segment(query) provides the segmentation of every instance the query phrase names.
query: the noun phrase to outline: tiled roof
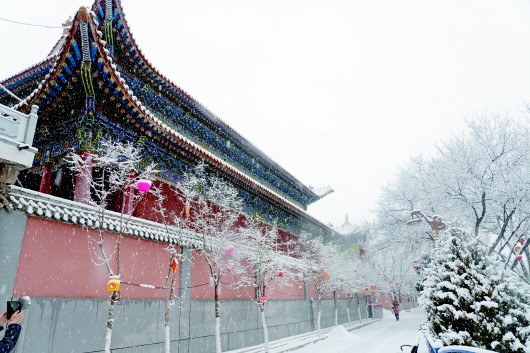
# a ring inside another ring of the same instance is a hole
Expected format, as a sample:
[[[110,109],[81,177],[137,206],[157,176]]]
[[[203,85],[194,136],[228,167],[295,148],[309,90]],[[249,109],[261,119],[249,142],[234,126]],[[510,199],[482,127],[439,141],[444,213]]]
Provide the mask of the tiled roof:
[[[98,216],[98,212],[95,207],[49,195],[27,189],[14,186],[10,186],[8,196],[10,203],[9,208],[23,211],[30,215],[73,224],[84,227],[96,229],[100,227]],[[126,224],[122,234],[163,242],[176,244],[178,240],[178,243],[187,247],[198,248],[201,244],[197,241],[197,237],[190,234],[185,234],[179,235],[180,241],[176,235],[176,229],[170,226],[168,231],[166,225],[131,216],[128,222],[124,221],[123,216],[119,213],[105,210],[105,222],[101,228],[110,232],[119,232],[122,227]]]

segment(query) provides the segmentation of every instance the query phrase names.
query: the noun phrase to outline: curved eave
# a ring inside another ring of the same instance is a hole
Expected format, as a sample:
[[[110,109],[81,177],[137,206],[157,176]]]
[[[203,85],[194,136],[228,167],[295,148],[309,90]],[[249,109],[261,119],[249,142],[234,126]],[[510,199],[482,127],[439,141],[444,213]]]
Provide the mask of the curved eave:
[[[49,92],[55,92],[54,89],[66,83],[67,79],[59,77],[63,75],[63,70],[67,71],[70,70],[69,75],[72,75],[73,70],[69,68],[69,65],[75,67],[70,61],[70,63],[66,62],[68,54],[70,55],[73,39],[77,31],[79,20],[79,14],[77,14],[73,22],[67,37],[62,47],[56,55],[50,57],[47,61],[51,64],[51,68],[39,85],[30,95],[25,98],[26,106],[22,102],[15,105],[14,109],[25,110],[29,110],[29,107],[33,104],[39,105],[41,107],[53,100],[58,99],[56,94],[49,94]]]
[[[125,33],[130,45],[134,50],[139,59],[146,67],[149,72],[163,82],[173,90],[177,92],[185,98],[184,101],[201,115],[215,124],[218,124],[228,131],[228,134],[236,138],[245,146],[252,151],[264,161],[277,170],[281,171],[284,175],[292,180],[308,195],[310,195],[311,202],[308,204],[314,203],[328,194],[319,194],[301,182],[291,174],[270,158],[258,148],[242,136],[222,120],[195,99],[189,94],[175,84],[168,78],[162,74],[148,61],[136,42],[128,25],[120,0],[116,0],[115,4],[119,14],[119,17],[122,22],[123,30],[118,29],[121,33]],[[92,10],[95,14],[100,6],[104,7],[104,1],[96,0],[92,6]]]
[[[55,57],[50,57],[37,64],[26,69],[21,72],[10,77],[0,81],[4,87],[11,91],[17,91],[21,85],[33,84],[37,83],[31,80],[26,82],[26,78],[36,74],[40,71],[48,69],[55,60]],[[9,93],[0,88],[0,97],[1,97]],[[23,99],[28,97],[19,97]],[[40,73],[37,77],[42,75]]]

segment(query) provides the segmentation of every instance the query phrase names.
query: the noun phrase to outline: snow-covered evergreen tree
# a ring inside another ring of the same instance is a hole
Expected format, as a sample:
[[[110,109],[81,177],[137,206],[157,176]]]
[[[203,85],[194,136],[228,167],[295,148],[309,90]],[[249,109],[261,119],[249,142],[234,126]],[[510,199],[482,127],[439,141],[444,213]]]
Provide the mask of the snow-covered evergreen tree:
[[[441,247],[434,250],[433,259],[426,271],[426,278],[420,300],[425,309],[433,333],[446,345],[465,345],[489,349],[501,353],[530,353],[529,325],[530,321],[530,287],[510,272],[503,269],[503,263],[487,255],[487,248],[460,228],[453,228],[442,237]]]

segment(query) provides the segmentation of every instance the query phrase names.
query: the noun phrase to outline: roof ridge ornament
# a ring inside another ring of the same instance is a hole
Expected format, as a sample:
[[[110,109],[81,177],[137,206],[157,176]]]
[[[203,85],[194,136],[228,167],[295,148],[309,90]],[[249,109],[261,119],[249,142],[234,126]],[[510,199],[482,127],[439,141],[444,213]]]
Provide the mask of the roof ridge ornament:
[[[323,197],[329,194],[334,192],[334,190],[330,185],[322,187],[315,187],[311,185],[308,185],[308,188],[316,195],[322,198]]]
[[[79,27],[81,39],[82,58],[81,67],[81,77],[86,96],[86,112],[89,114],[95,112],[95,92],[92,80],[91,71],[91,67],[90,44],[88,30],[89,14],[87,8],[81,7],[79,11]]]
[[[109,50],[109,56],[113,58],[113,48],[114,44],[113,35],[113,0],[105,0],[105,20],[104,24],[105,40],[107,44],[106,48]]]

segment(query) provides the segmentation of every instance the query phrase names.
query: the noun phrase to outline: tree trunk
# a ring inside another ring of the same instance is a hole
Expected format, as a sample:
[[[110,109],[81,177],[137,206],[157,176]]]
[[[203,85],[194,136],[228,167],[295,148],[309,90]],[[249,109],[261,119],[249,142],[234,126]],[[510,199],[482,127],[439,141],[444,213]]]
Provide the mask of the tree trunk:
[[[216,353],[220,353],[222,352],[221,341],[221,333],[220,312],[219,302],[218,291],[218,283],[214,283],[214,291],[215,313],[215,343]]]
[[[320,334],[321,324],[321,298],[317,297],[317,330]]]
[[[111,346],[112,336],[114,313],[115,305],[117,304],[118,300],[118,292],[113,292],[111,297],[109,309],[108,313],[107,328],[106,336],[105,341],[105,353],[111,353],[110,346]]]
[[[170,353],[170,331],[171,327],[170,325],[166,325],[165,328],[165,353]]]
[[[260,304],[261,317],[263,333],[264,341],[264,351],[265,353],[269,353],[270,350],[269,343],[268,327],[267,327],[264,309],[264,305],[262,304]]]
[[[334,289],[333,294],[334,305],[335,321],[335,326],[339,325],[338,324],[338,310],[337,301],[336,292]]]
[[[170,258],[168,272],[166,279],[166,292],[165,315],[165,353],[170,353],[170,331],[171,321],[170,323],[171,315],[171,301],[173,297],[174,293],[175,279],[175,274],[171,266],[173,260],[177,258],[175,252]],[[169,280],[171,277],[171,281]]]

